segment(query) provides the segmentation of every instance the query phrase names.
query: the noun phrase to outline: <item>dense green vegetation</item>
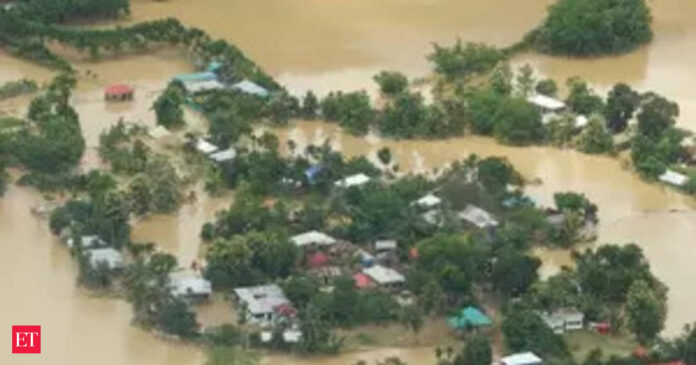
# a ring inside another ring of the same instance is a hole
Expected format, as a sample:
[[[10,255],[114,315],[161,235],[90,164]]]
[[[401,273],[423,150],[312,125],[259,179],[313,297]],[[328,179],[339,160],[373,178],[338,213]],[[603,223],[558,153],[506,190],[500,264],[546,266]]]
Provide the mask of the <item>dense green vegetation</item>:
[[[531,37],[535,48],[549,53],[579,56],[589,56],[618,53],[632,50],[652,39],[651,20],[651,14],[645,0],[560,0],[549,7],[548,16],[539,29],[535,30]]]
[[[181,92],[178,86],[170,84],[160,96],[156,100],[153,105],[156,116],[156,121],[158,125],[162,125],[168,129],[173,129],[181,127],[185,124],[183,113],[182,105],[184,101],[184,97]]]
[[[24,94],[30,93],[34,92],[38,90],[38,85],[33,80],[25,79],[15,81],[10,81],[4,84],[0,85],[0,100],[10,98]]]
[[[28,118],[35,128],[26,128],[22,129],[11,137],[9,151],[26,167],[41,173],[56,173],[68,171],[77,165],[85,149],[85,144],[81,131],[78,115],[68,102],[72,89],[75,85],[75,80],[71,75],[61,74],[55,78],[46,92],[32,100],[28,113]]]

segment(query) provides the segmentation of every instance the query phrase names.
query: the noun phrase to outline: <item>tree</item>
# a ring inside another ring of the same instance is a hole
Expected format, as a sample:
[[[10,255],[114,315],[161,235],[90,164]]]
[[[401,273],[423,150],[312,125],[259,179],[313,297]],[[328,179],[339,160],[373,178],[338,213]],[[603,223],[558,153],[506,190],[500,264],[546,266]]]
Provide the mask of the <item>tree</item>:
[[[402,93],[397,95],[394,101],[385,107],[380,118],[378,120],[380,132],[385,135],[400,138],[409,138],[442,135],[446,134],[446,117],[440,109],[431,105],[426,105],[421,94],[417,93]]]
[[[181,127],[185,124],[182,106],[181,106],[184,101],[184,97],[180,93],[179,88],[170,84],[160,96],[156,100],[153,105],[153,108],[155,112],[157,124],[161,125],[168,129],[173,129]]]
[[[417,304],[413,304],[402,307],[399,315],[399,319],[403,326],[410,329],[415,333],[418,333],[422,327],[424,323],[423,312]]]
[[[565,147],[570,145],[576,133],[575,122],[575,116],[571,113],[565,113],[563,114],[552,118],[547,125],[547,130],[549,139],[554,146],[561,147]]]
[[[174,167],[162,156],[157,156],[148,160],[144,172],[137,175],[129,184],[127,194],[132,206],[134,213],[138,215],[145,215],[152,212],[163,213],[170,212],[178,208],[182,198],[181,187],[182,183]]]
[[[655,141],[662,137],[675,123],[675,119],[679,116],[679,106],[675,103],[659,95],[653,94],[648,94],[645,99],[637,116],[639,133]]]
[[[495,68],[491,74],[488,81],[489,87],[492,91],[500,95],[506,96],[510,96],[512,92],[513,88],[512,81],[513,76],[509,64],[503,63]]]
[[[250,122],[244,118],[241,112],[235,107],[223,108],[207,113],[207,118],[209,121],[209,134],[213,143],[222,148],[228,147],[236,142],[242,136],[251,134],[252,128]]]
[[[492,362],[492,350],[490,340],[485,335],[477,334],[468,338],[459,354],[455,357],[454,365],[490,365]]]
[[[521,67],[518,74],[516,78],[517,90],[519,97],[526,98],[535,90],[536,80],[534,76],[534,72],[532,68],[529,64],[525,64],[525,65]]]
[[[645,0],[610,1],[602,0],[562,0],[549,7],[548,16],[532,38],[537,49],[550,53],[580,56],[587,56],[627,52],[651,40],[652,36],[650,11]]]
[[[382,71],[373,77],[374,81],[379,85],[381,93],[388,96],[394,96],[399,94],[405,91],[408,87],[408,78],[403,74],[399,72],[389,71]]]
[[[547,78],[548,79],[543,79],[538,82],[535,89],[537,93],[551,97],[555,97],[558,91],[558,87],[556,83],[553,79]]]
[[[582,133],[578,142],[580,151],[590,154],[599,154],[611,152],[613,149],[613,140],[612,136],[605,128],[604,123],[598,115],[593,115]]]
[[[627,85],[623,83],[617,83],[608,94],[606,105],[604,109],[604,115],[606,120],[607,128],[614,133],[621,133],[626,129],[628,122],[633,116],[635,111],[638,107],[640,102],[640,95],[634,91]]]
[[[308,90],[304,97],[302,102],[302,106],[300,110],[300,114],[302,118],[309,120],[313,120],[317,118],[318,111],[319,107],[319,102],[317,98],[314,93],[310,90]]]
[[[513,352],[522,351],[532,351],[543,356],[566,359],[570,356],[567,346],[561,337],[555,334],[543,321],[538,314],[528,310],[521,310],[513,308],[510,312],[505,315],[501,326],[505,342],[507,349]]]
[[[474,133],[485,135],[489,135],[492,134],[495,126],[495,114],[501,106],[507,99],[499,94],[490,90],[483,90],[481,91],[475,91],[471,96],[469,100],[469,123]]]
[[[634,282],[641,280],[654,283],[656,279],[651,274],[649,265],[640,248],[634,244],[629,244],[624,246],[612,245],[603,245],[594,251],[588,250],[584,253],[576,256],[575,260],[580,288],[587,295],[595,297],[603,302],[614,303],[625,303],[629,289]]]
[[[470,43],[462,44],[460,39],[451,47],[444,47],[434,43],[434,51],[428,55],[428,60],[434,64],[436,72],[451,80],[459,78],[464,79],[477,74],[481,74],[490,70],[500,61],[504,58],[503,52],[494,47],[481,43]]]
[[[660,285],[651,287],[649,283],[643,280],[636,280],[630,287],[627,294],[626,307],[626,314],[628,318],[628,325],[641,343],[646,343],[654,339],[659,333],[663,329],[667,311],[666,304],[666,289]]]
[[[538,278],[537,270],[541,266],[541,262],[538,258],[528,256],[521,254],[518,250],[511,247],[505,247],[497,254],[497,259],[493,266],[491,276],[491,281],[495,289],[506,295],[515,297],[525,293],[528,289]]]
[[[418,265],[423,269],[434,274],[439,283],[446,292],[456,295],[468,294],[471,284],[476,280],[481,279],[487,262],[487,252],[483,246],[457,235],[438,235],[420,242],[417,244],[419,255]]]
[[[391,162],[391,150],[387,147],[381,148],[383,149],[378,150],[377,154],[378,158],[382,164],[387,165]]]
[[[322,116],[330,121],[336,121],[344,128],[354,135],[363,135],[368,132],[375,117],[375,112],[372,108],[369,97],[365,91],[347,93],[339,92],[330,92],[321,102],[321,108]]]
[[[5,170],[5,166],[3,162],[0,162],[0,197],[5,193],[9,180],[9,175]]]
[[[545,132],[538,109],[522,99],[513,98],[504,101],[497,112],[494,116],[494,133],[496,138],[505,143],[516,145],[525,145],[541,141],[545,136]]]
[[[576,77],[573,77],[568,79],[566,83],[569,90],[569,94],[566,103],[574,113],[584,115],[590,115],[594,113],[601,113],[604,107],[602,99],[597,95],[595,93],[584,80]]]
[[[195,337],[198,333],[198,325],[196,321],[196,314],[190,310],[188,304],[181,299],[172,297],[164,302],[158,312],[157,319],[158,327],[164,332],[176,335],[182,338],[190,338]]]
[[[506,159],[497,157],[488,157],[480,160],[476,163],[477,175],[477,179],[486,190],[493,194],[501,194],[507,189],[508,185],[519,185],[521,178],[510,163]]]

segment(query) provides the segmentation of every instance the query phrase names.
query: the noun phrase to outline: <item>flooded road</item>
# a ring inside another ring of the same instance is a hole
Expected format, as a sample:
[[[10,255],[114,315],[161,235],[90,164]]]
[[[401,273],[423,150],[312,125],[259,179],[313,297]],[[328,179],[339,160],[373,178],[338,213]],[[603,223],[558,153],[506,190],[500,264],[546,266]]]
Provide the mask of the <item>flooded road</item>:
[[[514,42],[542,19],[549,0],[489,0],[485,1],[423,0],[197,0],[195,7],[187,0],[133,0],[131,22],[174,15],[184,22],[230,40],[297,94],[311,88],[321,93],[335,89],[375,89],[371,77],[382,69],[398,69],[413,77],[426,76],[430,68],[425,58],[433,41],[448,43],[458,38],[504,45]],[[667,334],[677,333],[683,324],[696,320],[696,294],[693,290],[696,232],[696,217],[693,200],[666,188],[641,181],[618,160],[541,147],[517,148],[500,146],[490,139],[473,137],[436,141],[390,141],[371,136],[362,140],[346,135],[332,125],[313,122],[299,122],[277,132],[282,140],[293,139],[297,144],[322,143],[327,137],[335,147],[349,155],[368,155],[374,160],[377,149],[388,145],[403,171],[426,172],[471,154],[505,156],[528,178],[540,178],[544,183],[527,189],[540,204],[549,204],[555,191],[572,190],[584,193],[600,206],[600,242],[637,242],[645,251],[656,273],[670,288]],[[130,325],[131,311],[126,301],[91,297],[75,287],[76,269],[68,253],[49,233],[45,221],[34,220],[28,210],[42,198],[37,194],[13,186],[0,201],[0,246],[5,254],[0,259],[0,282],[7,289],[0,321],[4,329],[13,324],[42,324],[45,348],[41,357],[0,355],[0,363],[19,364],[88,365],[92,364],[201,365],[204,357],[198,349],[161,340]],[[587,78],[601,90],[620,80],[642,89],[652,89],[678,101],[683,111],[679,123],[696,131],[696,76],[690,70],[696,59],[696,23],[692,19],[696,4],[688,0],[663,0],[652,3],[656,35],[653,44],[630,54],[596,60],[573,60],[521,54],[514,63],[528,62],[561,82],[567,77],[577,75]],[[98,166],[96,150],[99,133],[122,118],[151,126],[155,125],[151,104],[173,74],[191,71],[191,65],[176,51],[93,63],[81,62],[76,65],[82,75],[72,102],[79,113],[88,146],[84,166]],[[230,200],[200,197],[196,206],[184,206],[177,214],[151,217],[134,226],[133,239],[152,241],[180,258],[182,264],[192,261],[200,251],[199,226]],[[329,358],[266,357],[267,364],[351,364],[360,359],[373,360],[396,354],[411,364],[432,364],[432,348],[384,349]],[[0,82],[26,77],[46,82],[52,74],[43,68],[0,54]],[[101,93],[104,85],[125,82],[136,87],[136,98],[133,103],[104,104]],[[234,314],[226,307],[214,305],[200,309],[204,322],[215,323]],[[29,97],[0,102],[0,113],[23,116]],[[568,253],[541,252],[547,262],[545,274],[568,262]],[[190,113],[186,120],[198,126],[202,121]],[[98,77],[87,76],[87,69]]]

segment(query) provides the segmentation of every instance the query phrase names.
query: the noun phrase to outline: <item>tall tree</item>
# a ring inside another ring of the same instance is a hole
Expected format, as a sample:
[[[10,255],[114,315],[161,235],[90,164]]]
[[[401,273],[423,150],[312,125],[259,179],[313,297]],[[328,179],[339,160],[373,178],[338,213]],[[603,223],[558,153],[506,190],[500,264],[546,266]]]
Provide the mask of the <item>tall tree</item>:
[[[626,303],[626,312],[628,319],[628,326],[641,343],[647,343],[655,338],[659,333],[663,329],[667,311],[666,304],[666,289],[657,284],[652,286],[644,280],[638,280],[633,283],[628,291]]]
[[[614,133],[618,133],[622,132],[626,129],[628,122],[633,116],[640,103],[640,95],[634,91],[627,84],[621,83],[617,83],[609,93],[607,98],[607,102],[603,112],[606,120],[607,128]]]

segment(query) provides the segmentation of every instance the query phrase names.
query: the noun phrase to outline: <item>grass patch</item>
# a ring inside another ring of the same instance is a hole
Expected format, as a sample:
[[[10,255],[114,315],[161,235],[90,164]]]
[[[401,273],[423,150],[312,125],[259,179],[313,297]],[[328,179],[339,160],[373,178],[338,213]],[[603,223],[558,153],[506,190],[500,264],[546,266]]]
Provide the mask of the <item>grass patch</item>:
[[[631,337],[623,335],[621,336],[601,335],[593,332],[585,331],[575,331],[565,334],[563,337],[567,344],[576,362],[580,363],[585,359],[589,352],[597,348],[601,350],[606,360],[613,356],[627,356],[639,345]]]

